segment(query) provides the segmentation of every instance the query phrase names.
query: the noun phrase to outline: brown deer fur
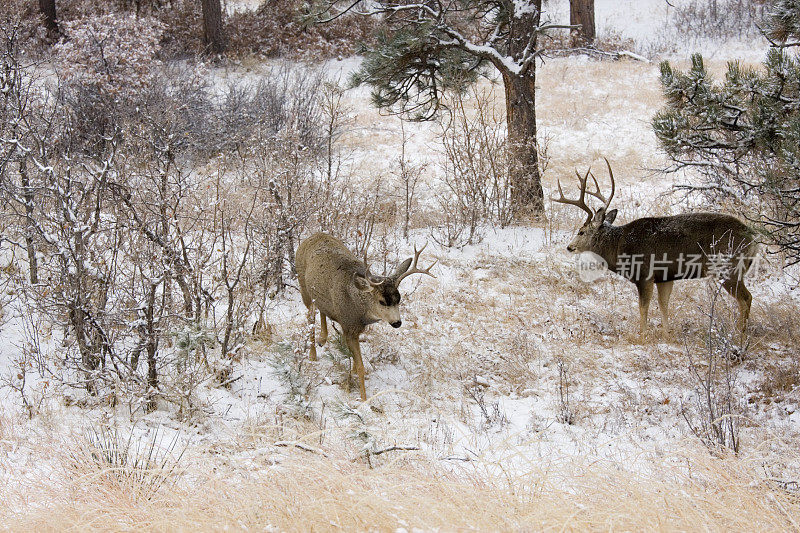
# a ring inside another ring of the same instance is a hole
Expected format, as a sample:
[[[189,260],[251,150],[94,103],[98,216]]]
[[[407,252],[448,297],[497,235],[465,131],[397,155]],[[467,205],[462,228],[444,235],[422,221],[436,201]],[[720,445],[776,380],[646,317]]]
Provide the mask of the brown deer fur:
[[[304,240],[297,249],[296,264],[302,299],[309,312],[310,333],[311,341],[310,356],[313,361],[317,358],[314,335],[315,309],[319,310],[321,322],[321,334],[318,342],[320,346],[324,345],[328,338],[327,317],[339,323],[346,343],[353,356],[353,370],[358,373],[359,388],[362,400],[366,400],[364,368],[358,339],[367,325],[383,320],[396,328],[401,327],[399,283],[408,275],[418,273],[430,274],[432,265],[426,269],[417,269],[417,263],[423,248],[415,252],[415,256],[402,262],[393,275],[387,276],[373,276],[364,262],[356,258],[339,239],[323,233],[317,233]]]
[[[640,319],[640,332],[645,333],[649,305],[655,285],[658,289],[658,295],[664,326],[668,327],[669,316],[668,305],[674,281],[715,275],[721,279],[723,288],[737,300],[740,312],[739,327],[743,332],[749,315],[752,297],[744,282],[744,275],[750,267],[758,249],[754,231],[746,224],[734,216],[716,213],[693,213],[670,216],[641,218],[620,226],[612,225],[618,210],[606,211],[613,197],[614,183],[610,165],[606,159],[612,183],[612,193],[606,201],[593,177],[596,191],[587,193],[603,201],[604,205],[595,212],[584,202],[589,172],[582,178],[578,175],[581,193],[577,200],[568,200],[564,196],[559,182],[560,198],[553,198],[558,202],[577,206],[587,212],[588,218],[567,248],[571,252],[591,252],[602,257],[609,269],[619,273],[635,284],[639,297]]]

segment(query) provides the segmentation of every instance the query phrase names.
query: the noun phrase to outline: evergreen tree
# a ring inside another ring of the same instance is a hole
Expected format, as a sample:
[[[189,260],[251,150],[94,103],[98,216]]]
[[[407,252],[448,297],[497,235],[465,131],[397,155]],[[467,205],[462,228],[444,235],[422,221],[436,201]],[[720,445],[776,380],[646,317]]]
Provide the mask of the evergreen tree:
[[[695,167],[706,177],[706,183],[691,189],[702,191],[717,200],[733,201],[748,217],[761,223],[793,263],[800,262],[800,58],[790,50],[800,44],[800,0],[781,0],[773,3],[766,33],[772,44],[761,69],[746,68],[737,61],[730,62],[724,81],[716,84],[706,70],[701,55],[693,55],[688,72],[676,72],[667,61],[661,64],[661,81],[668,104],[653,118],[652,124],[658,139],[674,164],[674,168]]]
[[[382,17],[386,28],[379,37],[377,46],[367,52],[362,66],[353,78],[356,84],[366,83],[372,86],[374,103],[379,106],[399,108],[416,120],[432,119],[441,108],[441,96],[447,90],[462,90],[477,79],[484,68],[495,68],[501,75],[505,89],[508,138],[513,164],[509,170],[513,201],[519,211],[540,214],[544,210],[536,140],[535,90],[536,59],[540,52],[537,43],[539,34],[548,29],[562,26],[544,24],[541,20],[541,0],[512,1],[508,0],[460,0],[453,2],[418,2],[414,0],[389,0],[378,2],[355,0],[343,5],[333,2],[343,12],[359,9],[364,13]]]

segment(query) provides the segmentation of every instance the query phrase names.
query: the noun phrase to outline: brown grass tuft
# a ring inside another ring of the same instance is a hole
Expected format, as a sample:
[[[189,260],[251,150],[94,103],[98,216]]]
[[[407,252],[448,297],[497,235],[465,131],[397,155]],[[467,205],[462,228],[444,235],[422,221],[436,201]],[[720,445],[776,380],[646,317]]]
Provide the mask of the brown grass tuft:
[[[499,531],[524,530],[636,530],[787,531],[800,525],[800,504],[795,494],[765,484],[747,462],[683,453],[656,467],[653,474],[634,474],[610,465],[574,459],[559,465],[530,463],[530,472],[491,480],[478,472],[499,466],[478,464],[453,472],[432,461],[406,456],[378,469],[303,452],[290,452],[275,465],[233,473],[216,469],[203,457],[196,458],[187,481],[169,491],[160,491],[148,500],[134,499],[126,488],[89,475],[45,483],[22,482],[11,488],[7,505],[0,509],[0,521],[13,531],[43,531],[72,529],[84,531],[119,530],[173,531],[242,530],[295,531],[364,530],[393,531],[399,528]]]

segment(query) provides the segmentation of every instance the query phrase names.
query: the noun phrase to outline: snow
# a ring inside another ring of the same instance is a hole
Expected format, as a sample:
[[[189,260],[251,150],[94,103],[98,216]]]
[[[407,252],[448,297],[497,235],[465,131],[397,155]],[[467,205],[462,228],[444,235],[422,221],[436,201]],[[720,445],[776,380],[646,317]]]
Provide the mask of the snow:
[[[707,59],[719,60],[738,59],[748,62],[758,63],[762,60],[768,48],[768,41],[760,37],[742,41],[733,39],[723,43],[709,39],[686,39],[676,40],[671,22],[677,10],[691,3],[691,0],[666,1],[662,0],[595,0],[595,18],[596,30],[599,37],[617,35],[632,40],[636,45],[634,52],[641,51],[645,57],[650,57],[653,50],[669,49],[668,58],[675,60],[686,60],[691,53],[700,52]],[[554,22],[564,24],[569,23],[569,0],[546,0],[543,4],[543,12]]]
[[[407,242],[394,236],[398,256],[413,254],[413,243],[430,242],[424,257],[438,260],[435,280],[410,278],[403,288],[403,328],[395,332],[382,323],[371,326],[361,338],[367,369],[368,406],[359,403],[356,392],[345,387],[349,365],[329,342],[315,364],[304,360],[301,374],[315,384],[307,407],[326,441],[314,447],[327,453],[357,456],[359,447],[381,443],[413,446],[452,469],[470,469],[495,476],[580,459],[608,461],[630,471],[649,472],[654,464],[648,459],[668,455],[670,446],[693,437],[679,414],[696,391],[686,371],[688,346],[660,332],[650,342],[637,342],[630,333],[638,319],[633,288],[615,276],[605,276],[588,285],[579,280],[575,259],[564,250],[576,225],[551,213],[551,226],[484,227],[482,241],[457,249],[432,244],[427,229],[415,229]],[[229,390],[206,383],[198,388],[197,399],[202,411],[194,423],[179,422],[168,406],[133,423],[125,407],[84,409],[46,400],[48,414],[25,421],[17,392],[0,386],[0,415],[19,420],[18,434],[0,439],[4,464],[0,479],[10,484],[18,475],[46,479],[53,465],[39,461],[30,440],[38,431],[72,437],[103,418],[140,435],[161,427],[167,442],[177,437],[183,445],[235,443],[258,425],[290,434],[284,423],[296,406],[276,369],[277,342],[300,346],[306,313],[298,292],[289,290],[270,304],[267,319],[276,332],[272,345],[253,341],[233,367]],[[560,172],[544,183],[548,194],[558,178],[566,185],[573,166],[583,169],[602,153],[640,158],[654,169],[662,161],[648,122],[658,103],[636,99],[613,114],[602,108],[577,118],[551,104],[542,95],[541,134],[547,136]],[[354,157],[386,174],[399,156],[399,119],[368,110],[368,89],[361,87],[346,93],[358,123],[348,131]],[[642,45],[659,38],[672,8],[662,0],[596,0],[598,32],[618,31]],[[627,79],[570,80],[570,74],[590,64],[584,58],[549,59],[540,76],[563,74],[566,91],[584,91],[585,98],[609,100],[615,91],[639,91],[658,84],[656,67],[644,64]],[[617,195],[625,221],[652,212],[675,212],[687,206],[662,200],[676,182],[690,177],[659,178],[621,176]],[[742,429],[749,446],[756,448],[773,433],[791,441],[800,431],[797,389],[780,405],[754,405],[749,415],[753,425]],[[14,376],[32,331],[43,326],[16,299],[5,306],[0,336],[0,377]],[[770,305],[800,305],[797,270],[769,264],[753,288],[758,307],[754,320],[767,322]],[[437,160],[434,124],[406,124],[407,152],[415,164]],[[280,436],[270,448],[239,446],[227,459],[246,470],[257,456],[273,462],[291,438]],[[758,61],[767,47],[734,42],[723,47],[703,49],[714,60],[737,56]],[[765,377],[758,360],[745,362],[737,375],[742,397],[752,397]],[[360,414],[371,439],[362,445],[348,436],[358,427],[331,414],[336,406],[353,408]],[[360,65],[359,57],[327,62],[323,67],[330,79],[343,80]],[[561,367],[565,368],[574,423],[565,423],[559,414],[564,402],[559,386]],[[260,70],[214,72],[217,88],[232,78],[256,80]],[[697,282],[677,305],[685,309],[704,304],[702,285]],[[44,395],[47,380],[30,372],[28,386],[31,396]],[[39,331],[44,351],[57,351],[60,333]],[[557,21],[563,21],[567,1],[545,2]],[[795,476],[800,466],[786,458],[785,470]],[[426,176],[429,198],[436,186],[434,174]],[[777,342],[773,351],[791,354],[793,348]],[[782,457],[764,450],[765,462],[778,462]],[[518,10],[531,3],[517,0]],[[690,52],[681,44],[678,55]],[[516,382],[520,372],[527,381]]]

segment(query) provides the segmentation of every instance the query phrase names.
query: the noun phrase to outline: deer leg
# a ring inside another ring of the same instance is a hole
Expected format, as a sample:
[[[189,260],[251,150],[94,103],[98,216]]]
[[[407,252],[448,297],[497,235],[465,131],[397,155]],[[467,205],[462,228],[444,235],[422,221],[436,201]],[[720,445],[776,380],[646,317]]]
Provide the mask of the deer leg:
[[[365,380],[365,375],[359,341],[359,335],[351,335],[345,334],[345,341],[353,356],[353,368],[357,371],[358,375],[359,388],[362,401],[366,401]]]
[[[669,318],[669,301],[673,287],[674,281],[670,281],[656,284],[657,289],[659,305],[662,315],[662,324],[664,328],[668,330],[670,329]]]
[[[324,346],[327,341],[328,336],[327,319],[326,315],[320,310],[321,334],[317,341],[320,346]]]
[[[636,284],[639,296],[640,326],[640,333],[643,337],[646,332],[649,305],[652,297],[654,283],[652,279],[648,280],[640,281]]]
[[[315,341],[315,307],[312,301],[308,307],[308,311],[307,315],[309,335],[310,347],[310,360],[315,361],[317,360],[317,357]]]
[[[743,335],[749,315],[752,301],[752,295],[746,287],[742,279],[728,279],[723,282],[723,286],[729,294],[737,300],[740,316],[737,324],[738,328]]]

